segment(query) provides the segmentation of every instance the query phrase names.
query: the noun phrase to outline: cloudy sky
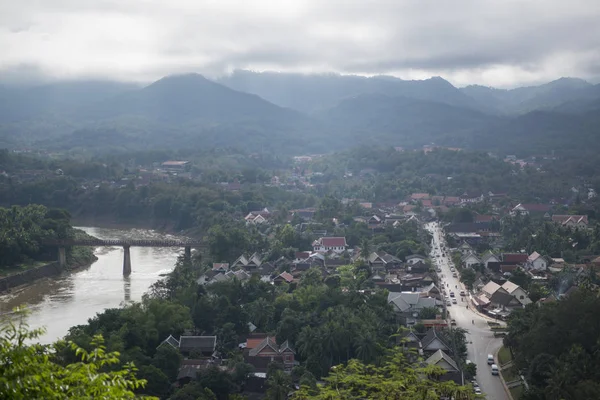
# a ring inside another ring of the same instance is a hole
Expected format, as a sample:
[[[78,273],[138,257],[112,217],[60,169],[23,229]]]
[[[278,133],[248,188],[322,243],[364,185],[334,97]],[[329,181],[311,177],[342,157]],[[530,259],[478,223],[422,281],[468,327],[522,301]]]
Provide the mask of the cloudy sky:
[[[146,82],[172,73],[197,72],[214,76],[236,69],[268,70],[302,72],[335,72],[370,75],[387,74],[409,79],[442,76],[458,86],[474,83],[503,87],[544,82],[563,76],[581,77],[596,82],[600,79],[600,0],[216,0],[0,0],[0,80],[95,78],[105,78]]]

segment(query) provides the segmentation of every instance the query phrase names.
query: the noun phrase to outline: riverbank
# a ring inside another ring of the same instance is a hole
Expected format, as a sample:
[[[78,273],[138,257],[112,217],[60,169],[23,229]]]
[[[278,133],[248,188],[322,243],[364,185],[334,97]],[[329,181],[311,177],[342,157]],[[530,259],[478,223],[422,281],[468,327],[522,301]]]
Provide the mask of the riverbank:
[[[35,267],[7,276],[0,278],[0,294],[6,293],[23,286],[31,284],[41,279],[54,277],[66,272],[74,271],[83,268],[87,267],[99,259],[92,253],[91,257],[84,253],[75,254],[66,268],[62,269],[57,261],[40,266]]]

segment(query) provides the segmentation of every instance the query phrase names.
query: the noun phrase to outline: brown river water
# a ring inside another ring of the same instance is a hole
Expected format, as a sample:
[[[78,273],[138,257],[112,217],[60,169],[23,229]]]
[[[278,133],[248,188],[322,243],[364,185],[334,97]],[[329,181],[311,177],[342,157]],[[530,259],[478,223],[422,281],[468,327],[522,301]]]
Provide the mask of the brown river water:
[[[161,275],[172,271],[178,256],[184,250],[175,248],[153,248],[131,247],[132,274],[127,278],[122,276],[123,258],[123,249],[119,247],[101,247],[94,250],[98,260],[90,266],[52,278],[40,280],[22,288],[16,289],[11,293],[0,296],[0,314],[8,314],[15,306],[26,305],[32,313],[28,317],[28,324],[33,328],[45,327],[46,333],[38,339],[42,343],[50,343],[66,335],[70,327],[86,323],[88,319],[108,308],[115,308],[133,301],[139,301],[150,285],[160,279]],[[173,236],[146,229],[110,229],[90,227],[78,227],[91,235],[103,239],[120,239],[133,238],[140,239],[163,238],[174,238]]]

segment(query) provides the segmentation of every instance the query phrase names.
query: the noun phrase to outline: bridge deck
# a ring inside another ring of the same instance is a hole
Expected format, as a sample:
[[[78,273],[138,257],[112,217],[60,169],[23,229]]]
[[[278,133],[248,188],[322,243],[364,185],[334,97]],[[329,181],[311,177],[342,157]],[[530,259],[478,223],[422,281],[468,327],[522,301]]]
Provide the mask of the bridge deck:
[[[114,240],[91,239],[87,240],[51,240],[42,242],[44,245],[53,246],[87,246],[100,247],[104,246],[135,247],[191,247],[195,248],[207,246],[204,242],[197,240],[181,240],[147,239],[116,239]]]

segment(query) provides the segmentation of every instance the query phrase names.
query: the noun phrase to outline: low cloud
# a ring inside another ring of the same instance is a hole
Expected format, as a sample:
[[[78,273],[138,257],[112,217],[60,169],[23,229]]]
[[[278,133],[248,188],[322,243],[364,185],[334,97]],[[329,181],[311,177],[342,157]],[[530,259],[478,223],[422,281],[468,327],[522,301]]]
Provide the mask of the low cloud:
[[[405,78],[417,78],[440,74],[458,85],[476,83],[499,86],[510,86],[548,81],[563,76],[576,76],[592,80],[598,80],[600,65],[600,3],[584,0],[535,0],[526,2],[513,0],[457,0],[449,2],[436,0],[404,1],[374,0],[369,2],[300,0],[257,1],[131,0],[58,0],[48,1],[26,0],[0,0],[0,81],[88,78],[104,78],[145,82],[168,74],[193,71],[215,76],[236,69],[373,74],[390,74]]]

